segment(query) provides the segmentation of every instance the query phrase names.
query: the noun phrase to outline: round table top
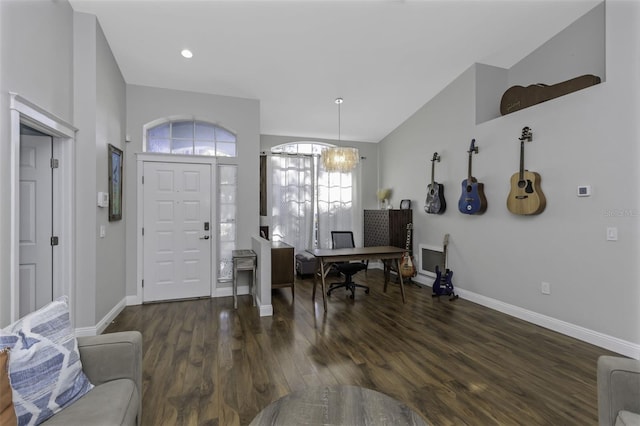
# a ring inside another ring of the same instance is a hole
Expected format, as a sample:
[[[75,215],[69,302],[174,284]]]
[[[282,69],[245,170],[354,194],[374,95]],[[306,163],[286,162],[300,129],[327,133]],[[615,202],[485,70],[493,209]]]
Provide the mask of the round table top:
[[[275,401],[261,411],[251,422],[250,426],[280,425],[285,426],[295,425],[368,426],[399,426],[403,425],[420,426],[427,426],[425,420],[418,414],[401,402],[379,392],[355,386],[347,386],[342,385],[310,388],[287,395]]]

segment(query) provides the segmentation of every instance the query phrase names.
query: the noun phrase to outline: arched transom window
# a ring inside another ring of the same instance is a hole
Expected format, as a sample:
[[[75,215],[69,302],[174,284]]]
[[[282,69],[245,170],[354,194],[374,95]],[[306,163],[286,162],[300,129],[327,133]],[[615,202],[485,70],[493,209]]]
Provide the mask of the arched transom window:
[[[233,132],[214,124],[195,120],[177,120],[167,121],[147,129],[145,151],[147,152],[225,157],[237,157],[236,136]]]

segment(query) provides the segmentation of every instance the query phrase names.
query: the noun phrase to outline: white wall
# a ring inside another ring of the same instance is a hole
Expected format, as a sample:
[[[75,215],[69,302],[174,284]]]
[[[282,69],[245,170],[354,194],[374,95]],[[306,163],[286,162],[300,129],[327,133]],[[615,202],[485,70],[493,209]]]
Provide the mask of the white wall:
[[[640,287],[638,283],[638,221],[640,214],[638,191],[634,185],[638,180],[638,128],[640,68],[638,62],[640,5],[634,2],[610,0],[606,5],[606,82],[590,88],[476,125],[475,118],[476,69],[472,66],[380,143],[381,178],[385,186],[403,188],[402,197],[423,200],[414,209],[415,249],[419,243],[441,244],[444,233],[450,233],[449,263],[454,272],[454,285],[473,294],[568,324],[619,343],[635,356],[640,356]],[[547,209],[539,216],[515,216],[506,210],[510,176],[519,168],[519,138],[523,126],[533,127],[533,141],[525,146],[525,167],[542,175],[542,190],[547,198]],[[473,137],[480,148],[473,160],[473,175],[484,183],[488,204],[487,212],[480,216],[462,215],[457,209],[461,181],[467,176],[467,149]],[[444,184],[448,207],[444,216],[428,215],[422,209],[430,176],[430,160],[435,150],[442,155],[442,162],[436,165],[436,180]],[[585,184],[592,185],[593,195],[588,198],[577,198],[576,187]],[[605,241],[605,229],[611,226],[618,227],[619,241]],[[551,283],[551,295],[541,295],[541,281]],[[552,61],[537,65],[543,67],[553,66]]]
[[[13,0],[0,1],[0,194],[10,194],[10,126],[9,91],[16,93],[69,123],[73,122],[73,61],[72,41],[73,33],[72,10],[67,2],[33,2]],[[0,327],[9,323],[11,316],[10,301],[11,288],[9,272],[10,237],[10,203],[1,203],[0,208]]]
[[[132,85],[127,85],[127,132],[132,142],[127,143],[125,157],[125,169],[128,177],[135,176],[137,172],[136,153],[141,153],[143,148],[143,126],[153,120],[178,116],[189,116],[218,124],[234,132],[237,136],[238,158],[220,159],[219,164],[225,162],[238,165],[238,195],[237,244],[238,248],[251,248],[251,236],[259,232],[259,128],[260,124],[259,101],[254,100]],[[126,268],[127,295],[136,295],[136,263],[135,259],[137,234],[136,221],[137,184],[134,179],[129,178],[124,181],[126,232],[126,252],[129,253]]]

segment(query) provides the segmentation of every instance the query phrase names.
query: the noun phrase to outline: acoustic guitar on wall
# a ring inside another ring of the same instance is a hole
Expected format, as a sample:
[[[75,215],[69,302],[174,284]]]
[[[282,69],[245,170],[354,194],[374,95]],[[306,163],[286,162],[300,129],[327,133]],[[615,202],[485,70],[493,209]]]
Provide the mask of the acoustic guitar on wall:
[[[511,187],[507,201],[507,208],[511,213],[521,215],[533,215],[541,213],[546,208],[546,199],[540,187],[541,178],[540,174],[524,169],[524,142],[532,142],[532,133],[530,127],[524,127],[520,139],[520,165],[519,172],[513,174],[510,180]]]
[[[444,185],[436,182],[434,178],[435,162],[440,162],[440,157],[437,152],[434,152],[432,159],[431,182],[428,186],[428,192],[424,208],[426,213],[433,214],[442,214],[446,209],[446,202],[444,196]]]
[[[484,184],[478,182],[476,178],[472,176],[472,155],[479,152],[479,148],[475,143],[475,139],[472,139],[468,153],[469,154],[468,165],[468,177],[462,181],[462,193],[458,204],[458,208],[461,213],[472,215],[477,214],[481,214],[485,212],[487,207],[487,201],[484,192]]]

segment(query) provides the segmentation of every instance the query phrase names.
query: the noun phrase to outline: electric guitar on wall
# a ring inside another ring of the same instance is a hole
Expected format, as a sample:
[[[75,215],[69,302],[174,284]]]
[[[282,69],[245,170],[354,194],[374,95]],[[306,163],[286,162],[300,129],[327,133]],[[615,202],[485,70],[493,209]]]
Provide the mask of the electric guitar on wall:
[[[484,184],[477,182],[477,179],[472,176],[472,155],[475,151],[476,155],[480,149],[475,144],[475,139],[472,139],[470,147],[468,152],[469,156],[468,163],[468,177],[462,181],[462,193],[458,204],[458,208],[461,213],[473,215],[474,214],[481,214],[485,212],[487,207],[487,201],[484,192]]]
[[[417,276],[417,271],[414,258],[410,254],[410,247],[412,227],[412,222],[407,225],[406,251],[403,255],[400,266],[400,273],[403,278],[409,278]]]
[[[435,182],[434,178],[435,162],[440,162],[440,157],[437,152],[434,152],[432,159],[431,183],[428,186],[428,192],[424,209],[426,213],[433,214],[440,214],[444,213],[446,206],[444,195],[444,188],[443,184]]]
[[[538,173],[529,171],[524,169],[524,141],[532,142],[532,133],[530,127],[524,127],[520,139],[520,168],[518,173],[514,173],[510,180],[511,187],[507,201],[507,207],[510,212],[514,214],[525,215],[533,215],[541,213],[546,208],[546,199],[540,187],[541,176]]]

